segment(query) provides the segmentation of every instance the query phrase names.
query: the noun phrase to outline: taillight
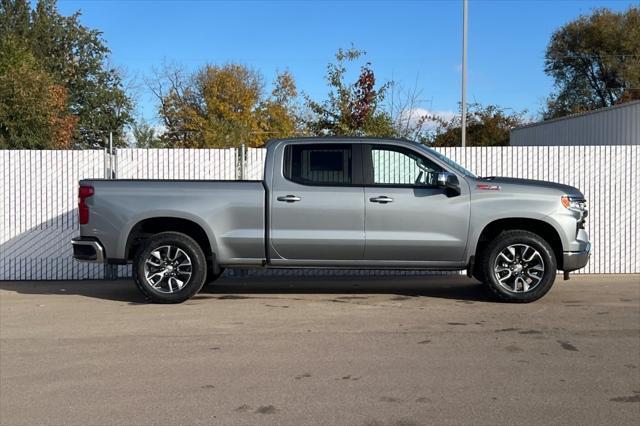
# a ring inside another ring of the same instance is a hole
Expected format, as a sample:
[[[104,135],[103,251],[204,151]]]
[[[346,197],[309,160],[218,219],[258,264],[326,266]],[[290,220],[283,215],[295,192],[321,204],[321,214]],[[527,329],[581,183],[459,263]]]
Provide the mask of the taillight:
[[[91,186],[87,186],[83,185],[79,187],[78,198],[79,224],[84,225],[89,222],[89,207],[86,202],[86,199],[94,195],[94,188]]]

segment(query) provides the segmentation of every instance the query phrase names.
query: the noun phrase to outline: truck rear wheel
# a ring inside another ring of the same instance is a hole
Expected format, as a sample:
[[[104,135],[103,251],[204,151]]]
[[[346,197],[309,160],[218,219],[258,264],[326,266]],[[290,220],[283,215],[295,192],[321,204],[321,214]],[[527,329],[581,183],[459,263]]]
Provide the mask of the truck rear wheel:
[[[205,282],[207,269],[206,259],[202,249],[195,240],[184,234],[176,232],[162,232],[148,239],[139,250],[134,259],[133,272],[134,281],[141,292],[150,300],[155,303],[181,303],[199,292]]]
[[[532,232],[521,230],[512,230],[502,232],[486,247],[481,256],[480,273],[482,280],[496,296],[505,301],[526,303],[534,301],[545,295],[551,288],[554,282],[557,270],[557,262],[552,248],[543,238]]]

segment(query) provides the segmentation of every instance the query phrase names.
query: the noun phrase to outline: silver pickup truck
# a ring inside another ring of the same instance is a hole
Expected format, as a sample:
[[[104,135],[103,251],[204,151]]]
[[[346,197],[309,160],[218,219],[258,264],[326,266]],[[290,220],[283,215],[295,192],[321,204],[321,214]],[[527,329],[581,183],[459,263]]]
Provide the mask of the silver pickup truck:
[[[264,177],[262,181],[82,180],[79,189],[80,237],[72,241],[75,259],[116,264],[133,263],[133,277],[139,289],[152,301],[160,303],[180,303],[197,293],[205,283],[215,280],[226,267],[259,268],[347,268],[461,270],[483,282],[500,299],[517,302],[532,302],[550,290],[559,269],[567,273],[585,266],[590,256],[590,242],[584,228],[587,211],[583,194],[574,187],[549,182],[495,177],[478,177],[441,154],[421,144],[401,140],[360,138],[297,138],[268,142]]]

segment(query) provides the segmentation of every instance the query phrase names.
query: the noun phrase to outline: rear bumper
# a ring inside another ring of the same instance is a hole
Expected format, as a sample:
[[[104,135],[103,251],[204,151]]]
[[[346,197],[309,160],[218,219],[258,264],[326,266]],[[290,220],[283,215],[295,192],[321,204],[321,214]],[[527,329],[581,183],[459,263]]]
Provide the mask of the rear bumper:
[[[588,263],[590,255],[591,248],[591,244],[587,244],[586,250],[577,252],[564,252],[563,257],[563,271],[568,272],[576,270],[584,267]]]
[[[102,263],[106,261],[104,249],[100,242],[94,239],[79,237],[71,240],[71,242],[73,249],[73,256],[75,260]]]

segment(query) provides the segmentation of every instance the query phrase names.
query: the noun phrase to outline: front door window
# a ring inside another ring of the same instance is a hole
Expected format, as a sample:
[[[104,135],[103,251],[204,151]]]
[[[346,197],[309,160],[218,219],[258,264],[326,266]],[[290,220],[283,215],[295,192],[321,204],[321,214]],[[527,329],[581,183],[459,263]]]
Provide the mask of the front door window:
[[[442,171],[439,166],[427,159],[413,152],[391,147],[377,147],[373,146],[371,150],[373,173],[373,184],[384,186],[436,186],[438,173]]]

